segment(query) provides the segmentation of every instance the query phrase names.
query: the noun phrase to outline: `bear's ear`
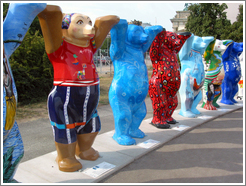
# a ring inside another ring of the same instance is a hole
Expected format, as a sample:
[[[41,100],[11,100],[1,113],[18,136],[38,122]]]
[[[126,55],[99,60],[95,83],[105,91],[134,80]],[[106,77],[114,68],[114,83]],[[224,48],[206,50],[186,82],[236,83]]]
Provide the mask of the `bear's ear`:
[[[213,53],[214,48],[216,40],[215,38],[207,47],[205,50],[204,54],[204,58],[207,63],[210,59]]]

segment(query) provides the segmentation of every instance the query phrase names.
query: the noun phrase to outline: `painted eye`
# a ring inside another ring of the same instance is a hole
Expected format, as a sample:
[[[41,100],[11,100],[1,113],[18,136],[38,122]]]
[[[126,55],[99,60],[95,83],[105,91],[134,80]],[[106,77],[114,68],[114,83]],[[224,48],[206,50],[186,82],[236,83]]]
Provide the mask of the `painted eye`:
[[[89,21],[88,25],[89,24],[91,27],[92,25],[92,21]]]
[[[82,22],[84,21],[81,20],[77,21],[78,26],[79,25],[82,25],[84,23]]]
[[[173,39],[175,39],[175,36],[170,37]]]

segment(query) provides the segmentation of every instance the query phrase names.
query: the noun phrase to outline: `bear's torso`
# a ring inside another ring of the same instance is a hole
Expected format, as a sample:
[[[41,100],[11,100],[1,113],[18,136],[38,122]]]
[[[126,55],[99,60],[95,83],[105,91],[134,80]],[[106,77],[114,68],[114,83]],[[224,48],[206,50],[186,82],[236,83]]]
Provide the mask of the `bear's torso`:
[[[146,96],[147,96],[148,90],[148,75],[147,68],[144,61],[144,57],[143,53],[141,49],[135,49],[133,54],[132,51],[132,47],[130,47],[126,46],[125,52],[122,55],[120,59],[116,60],[113,61],[115,74],[112,82],[114,88],[110,87],[110,93],[115,92],[118,98],[119,99],[123,99],[125,103],[126,102],[133,104],[138,103],[138,104],[144,101]]]
[[[197,84],[201,84],[204,81],[205,75],[204,67],[201,54],[198,52],[194,50],[191,50],[191,53],[189,55],[189,59],[183,60],[181,64],[181,75],[185,69],[189,68],[190,70],[190,75],[195,78],[196,78]]]
[[[94,54],[96,50],[91,44],[87,47],[82,47],[76,46],[67,42],[64,40],[62,45],[61,46],[58,50],[51,54],[47,54],[53,66],[54,70],[54,85],[65,86],[87,86],[94,85],[99,83],[99,77],[96,70],[96,67],[93,60],[93,54]]]
[[[239,59],[237,57],[230,55],[229,59],[227,59],[223,61],[225,73],[226,78],[231,81],[236,83],[239,82],[239,81],[241,77],[241,69]]]
[[[177,61],[176,53],[171,50],[167,50],[165,49],[164,51],[160,53],[160,56],[158,61],[152,61],[153,71],[150,81],[150,85],[159,85],[161,90],[162,88],[164,93],[168,88],[171,96],[175,96],[180,86],[181,81],[180,80],[180,67]]]

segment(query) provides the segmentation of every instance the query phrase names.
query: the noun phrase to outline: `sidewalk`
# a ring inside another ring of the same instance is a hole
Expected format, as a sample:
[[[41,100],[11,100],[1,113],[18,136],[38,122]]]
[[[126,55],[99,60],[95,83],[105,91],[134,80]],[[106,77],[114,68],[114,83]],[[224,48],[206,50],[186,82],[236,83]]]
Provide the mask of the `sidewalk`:
[[[242,108],[233,112],[201,125],[168,142],[159,148],[149,153],[123,168],[116,173],[101,181],[98,183],[244,183],[243,160],[244,156],[243,151],[243,110]]]
[[[209,111],[199,107],[197,107],[202,113],[198,118],[184,118],[178,114],[179,109],[174,112],[173,116],[179,123],[175,125],[170,129],[161,130],[156,128],[149,124],[151,120],[152,114],[149,109],[145,120],[141,124],[140,129],[144,131],[147,136],[142,139],[136,139],[137,144],[132,146],[122,146],[117,144],[112,138],[114,125],[110,106],[99,107],[98,111],[102,119],[102,128],[111,128],[111,130],[100,132],[95,141],[93,147],[99,151],[101,157],[97,160],[92,162],[91,161],[79,160],[83,166],[79,172],[69,173],[59,171],[55,161],[56,155],[56,151],[28,160],[20,164],[14,178],[20,182],[25,183],[98,183],[98,182],[105,183],[141,183],[145,182],[150,183],[169,183],[173,182],[177,183],[186,182],[190,183],[195,182],[242,182],[243,158],[243,148],[242,144],[243,136],[243,108],[243,101],[239,101],[239,103],[234,105],[228,105],[220,104],[221,108],[216,111]],[[147,108],[151,108],[151,102],[146,100]],[[216,170],[219,172],[217,176],[212,176],[216,174]],[[235,178],[227,180],[230,176]],[[213,166],[210,169],[209,165]]]

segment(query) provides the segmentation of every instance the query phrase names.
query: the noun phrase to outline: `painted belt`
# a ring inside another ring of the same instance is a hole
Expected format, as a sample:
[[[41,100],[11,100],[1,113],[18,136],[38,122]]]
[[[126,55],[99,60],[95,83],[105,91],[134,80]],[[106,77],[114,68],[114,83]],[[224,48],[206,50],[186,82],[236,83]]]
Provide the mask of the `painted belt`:
[[[87,123],[85,122],[78,122],[71,124],[65,124],[67,125],[63,124],[58,124],[52,121],[50,121],[51,125],[57,127],[59,129],[72,129],[76,127],[77,126],[85,125]]]
[[[72,129],[76,127],[76,126],[80,126],[83,125],[83,126],[87,123],[85,122],[78,122],[71,124],[65,124],[67,125],[63,124],[58,124],[52,121],[50,121],[51,125],[54,126],[55,126],[59,129]],[[93,114],[92,117],[93,118],[94,118],[98,116],[97,112]]]

